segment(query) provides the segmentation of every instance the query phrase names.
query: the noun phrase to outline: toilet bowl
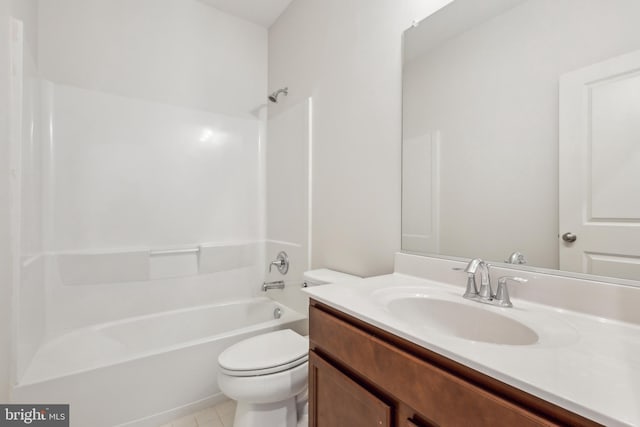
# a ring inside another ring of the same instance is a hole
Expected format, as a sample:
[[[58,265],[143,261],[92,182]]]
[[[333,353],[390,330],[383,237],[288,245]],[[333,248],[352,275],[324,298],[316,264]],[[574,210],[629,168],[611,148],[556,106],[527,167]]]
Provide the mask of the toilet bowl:
[[[296,403],[296,396],[304,392],[307,386],[308,366],[308,339],[291,330],[286,329],[255,336],[231,346],[221,354],[218,361],[220,367],[218,383],[223,393],[238,402],[233,427],[296,427],[298,418]]]
[[[237,401],[237,406],[234,421],[234,427],[306,427],[307,413],[306,407],[308,370],[308,337],[304,337],[291,330],[287,329],[258,335],[235,344],[221,353],[218,359],[219,368],[218,381],[219,387],[225,395]],[[305,286],[314,286],[357,277],[325,269],[304,272]]]

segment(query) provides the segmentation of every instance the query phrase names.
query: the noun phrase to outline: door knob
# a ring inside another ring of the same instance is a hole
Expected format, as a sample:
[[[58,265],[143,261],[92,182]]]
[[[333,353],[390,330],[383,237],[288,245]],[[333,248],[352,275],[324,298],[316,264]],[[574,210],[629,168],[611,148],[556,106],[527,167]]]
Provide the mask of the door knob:
[[[565,233],[562,236],[563,241],[571,243],[575,242],[577,240],[577,236],[569,232]]]

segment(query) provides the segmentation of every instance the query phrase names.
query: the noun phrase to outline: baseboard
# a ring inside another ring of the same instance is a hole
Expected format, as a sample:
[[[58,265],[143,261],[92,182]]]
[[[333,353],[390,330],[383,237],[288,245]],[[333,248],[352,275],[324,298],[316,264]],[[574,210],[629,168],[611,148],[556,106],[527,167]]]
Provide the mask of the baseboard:
[[[117,425],[116,427],[157,427],[183,417],[208,408],[229,399],[222,393],[219,393],[203,399],[178,407],[166,411],[142,418]]]

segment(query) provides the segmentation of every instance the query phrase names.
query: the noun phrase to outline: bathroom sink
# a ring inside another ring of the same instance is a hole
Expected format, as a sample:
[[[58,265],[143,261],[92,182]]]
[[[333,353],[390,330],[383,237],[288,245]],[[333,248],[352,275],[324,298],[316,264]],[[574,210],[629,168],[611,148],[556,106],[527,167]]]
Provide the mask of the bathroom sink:
[[[453,336],[472,341],[506,345],[522,346],[536,344],[539,340],[539,336],[534,330],[517,320],[499,313],[499,309],[491,309],[480,305],[476,306],[472,305],[477,303],[459,302],[427,296],[416,295],[393,298],[386,301],[386,306],[389,312],[397,318],[412,325],[428,329],[434,332]]]

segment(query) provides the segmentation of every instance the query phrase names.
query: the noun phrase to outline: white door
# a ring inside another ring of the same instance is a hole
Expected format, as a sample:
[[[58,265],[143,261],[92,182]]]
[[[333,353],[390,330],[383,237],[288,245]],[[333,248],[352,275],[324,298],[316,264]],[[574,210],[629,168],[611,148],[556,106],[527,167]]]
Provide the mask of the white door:
[[[440,179],[440,131],[426,133],[420,136],[403,140],[402,151],[402,249],[406,251],[424,253],[439,253],[440,248],[439,241]]]
[[[621,278],[640,280],[640,51],[607,60],[564,75],[560,81],[559,219],[560,269]]]

